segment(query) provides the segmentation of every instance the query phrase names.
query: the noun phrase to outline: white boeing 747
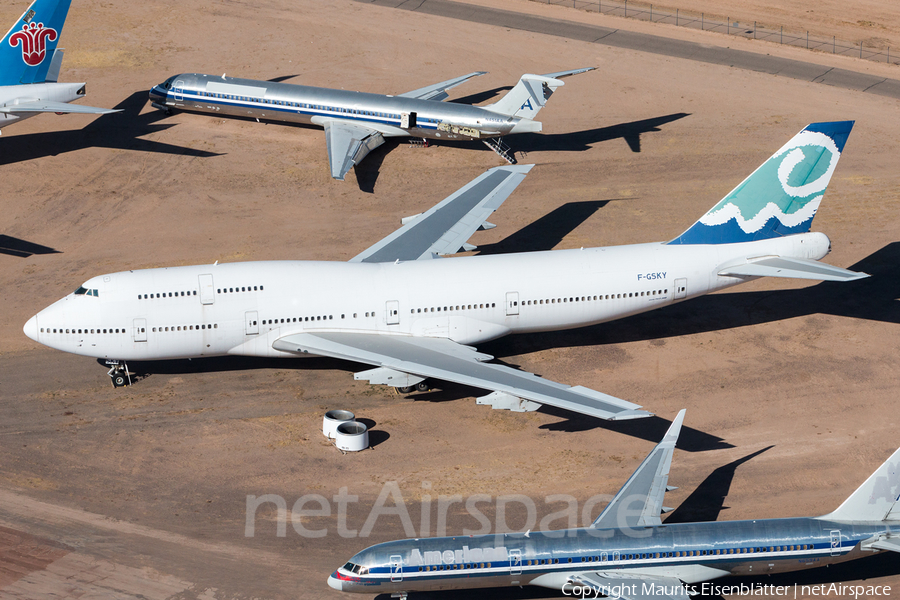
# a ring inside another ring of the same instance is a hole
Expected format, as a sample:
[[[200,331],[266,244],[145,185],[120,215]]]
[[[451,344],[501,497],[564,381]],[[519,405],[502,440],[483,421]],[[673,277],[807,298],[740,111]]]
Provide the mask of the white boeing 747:
[[[49,112],[64,113],[106,114],[120,111],[67,103],[85,97],[85,83],[57,83],[64,51],[56,48],[67,15],[71,0],[36,0],[0,41],[0,128],[36,115]]]
[[[448,97],[447,90],[486,72],[476,72],[398,95],[385,95],[211,75],[185,73],[173,76],[150,90],[151,106],[167,111],[180,110],[201,113],[316,125],[324,128],[332,177],[340,180],[372,150],[383,144],[385,137],[411,137],[448,140],[480,140],[511,164],[516,160],[499,141],[499,137],[517,133],[542,131],[542,124],[534,119],[556,89],[564,84],[560,78],[592,70],[592,67],[541,75],[527,74],[498,102],[483,107],[443,102]]]
[[[55,349],[113,361],[141,361],[231,355],[270,357],[328,356],[373,366],[355,378],[408,390],[428,388],[427,378],[450,381],[490,391],[477,402],[515,411],[531,411],[545,404],[605,419],[624,419],[648,416],[639,406],[581,386],[569,387],[499,364],[472,346],[513,333],[559,330],[600,323],[652,310],[764,276],[846,281],[868,276],[818,262],[831,249],[828,237],[808,230],[850,131],[853,122],[817,123],[805,128],[683,234],[668,242],[502,255],[438,258],[474,247],[466,242],[477,229],[494,227],[486,221],[526,175],[532,166],[507,166],[491,169],[424,213],[405,219],[403,227],[347,262],[289,261],[251,262],[137,270],[97,276],[30,319],[23,328],[30,338]],[[128,382],[127,365],[110,370],[116,385]]]

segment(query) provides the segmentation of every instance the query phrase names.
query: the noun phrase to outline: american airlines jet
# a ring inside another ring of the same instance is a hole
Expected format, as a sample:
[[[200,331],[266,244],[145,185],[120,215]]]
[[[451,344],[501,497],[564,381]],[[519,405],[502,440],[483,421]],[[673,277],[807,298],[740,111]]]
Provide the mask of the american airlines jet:
[[[426,212],[404,219],[403,227],[347,262],[290,261],[250,262],[136,270],[96,276],[30,319],[23,328],[29,338],[56,349],[112,361],[139,361],[230,355],[292,358],[312,355],[334,357],[374,367],[355,375],[356,379],[393,386],[404,392],[428,388],[428,379],[451,381],[489,391],[477,402],[515,411],[532,411],[545,404],[606,419],[636,418],[649,415],[635,404],[580,386],[571,387],[499,364],[473,346],[508,334],[574,328],[638,314],[765,276],[848,281],[868,276],[819,262],[831,249],[827,236],[808,231],[851,129],[852,122],[816,123],[805,128],[685,232],[671,241],[622,246],[485,256],[439,257],[475,248],[466,242],[477,229],[494,227],[486,221],[526,175],[532,166],[504,166],[489,170]],[[127,366],[120,362],[110,372],[116,386],[128,382]]]
[[[57,83],[64,52],[56,47],[72,0],[36,0],[0,41],[0,128],[45,112],[69,113],[106,114],[120,111],[68,104],[83,97],[85,93],[85,83]]]
[[[542,75],[524,74],[517,85],[496,103],[482,107],[442,102],[448,97],[447,90],[485,72],[476,72],[395,96],[199,74],[179,74],[152,88],[149,94],[152,106],[169,112],[176,110],[317,125],[324,128],[332,177],[340,180],[372,150],[383,144],[385,137],[411,137],[448,140],[480,140],[513,165],[515,160],[498,139],[509,134],[542,131],[542,124],[534,119],[556,89],[565,84],[559,79],[594,69],[593,67]]]
[[[871,556],[882,551],[900,552],[900,450],[895,451],[840,507],[827,515],[816,517],[664,524],[661,520],[664,493],[672,488],[667,485],[672,458],[684,417],[682,409],[664,437],[590,526],[576,529],[488,535],[411,539],[383,543],[360,551],[328,578],[330,588],[371,595],[389,593],[404,600],[409,592],[533,585],[562,591],[564,596],[591,598],[602,596],[617,600],[688,600],[691,595],[786,595],[771,589],[724,584],[713,586],[705,582],[732,575],[755,575],[794,572]],[[837,586],[836,596],[869,597],[890,595],[890,588],[870,581],[867,585]]]

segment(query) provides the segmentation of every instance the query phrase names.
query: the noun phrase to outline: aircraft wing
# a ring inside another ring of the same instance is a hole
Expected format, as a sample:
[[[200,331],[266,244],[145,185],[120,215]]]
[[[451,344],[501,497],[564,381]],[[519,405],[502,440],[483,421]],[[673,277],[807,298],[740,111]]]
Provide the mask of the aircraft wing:
[[[663,439],[646,458],[591,526],[593,528],[636,528],[661,524],[660,515],[663,509],[663,496],[666,491],[669,472],[673,454],[686,411],[682,409],[673,421]]]
[[[438,255],[454,254],[461,251],[475,249],[465,243],[478,228],[489,229],[494,226],[485,221],[506,199],[515,189],[534,165],[510,165],[490,169],[426,212],[404,219],[402,227],[353,258],[349,262],[391,262],[434,258]]]
[[[850,281],[870,277],[867,273],[856,272],[813,260],[775,256],[768,256],[748,260],[744,263],[723,267],[718,271],[718,275],[741,276],[794,278],[831,281]]]
[[[373,365],[380,368],[380,373],[410,374],[424,378],[433,378],[493,391],[487,396],[478,398],[478,402],[521,412],[535,410],[544,404],[603,419],[618,420],[651,416],[637,405],[581,386],[572,387],[540,378],[536,375],[506,366],[484,362],[493,358],[470,347],[458,344],[446,338],[432,338],[349,332],[294,333],[274,341],[273,348],[284,352],[319,355]]]
[[[410,98],[424,100],[443,101],[449,96],[446,91],[474,77],[486,74],[488,72],[474,72],[469,74],[425,87],[398,95],[398,97]]]
[[[590,71],[595,69],[595,67],[589,67],[587,68],[583,68],[566,71],[558,72],[547,74],[541,76],[555,79],[559,79],[582,73]]]
[[[98,108],[89,106],[42,100],[34,100],[30,101],[25,101],[14,104],[0,106],[0,113],[44,113],[48,112],[61,113],[104,114],[119,112],[121,110]]]
[[[317,122],[324,127],[332,178],[342,181],[350,168],[357,164],[372,150],[384,143],[383,135],[377,131],[339,119],[321,119]]]
[[[599,595],[603,595],[614,600],[690,600],[686,589],[680,580],[673,577],[615,572],[600,571],[584,573],[571,576],[570,580],[589,587]]]

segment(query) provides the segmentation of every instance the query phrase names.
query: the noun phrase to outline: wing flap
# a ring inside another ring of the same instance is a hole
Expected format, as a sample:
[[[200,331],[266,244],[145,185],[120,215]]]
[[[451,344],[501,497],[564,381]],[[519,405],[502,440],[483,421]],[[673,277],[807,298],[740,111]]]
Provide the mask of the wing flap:
[[[670,467],[675,447],[686,411],[682,409],[673,421],[662,440],[651,452],[594,522],[591,528],[633,528],[660,525],[663,498],[666,491]]]
[[[795,278],[830,281],[851,281],[869,277],[866,273],[852,271],[813,260],[772,256],[750,259],[746,263],[724,267],[718,271],[718,275],[738,276]]]
[[[446,91],[474,77],[486,74],[488,72],[474,72],[469,74],[404,93],[397,96],[400,97],[424,100],[440,101],[444,100],[449,96]]]
[[[541,404],[545,404],[604,419],[634,418],[651,415],[635,404],[581,387],[575,388],[541,378],[534,374],[518,370],[502,365],[485,363],[493,357],[445,338],[430,338],[346,332],[296,333],[276,340],[272,346],[277,350],[294,353],[320,355],[368,364],[422,377],[443,380],[502,393]]]
[[[572,581],[588,586],[598,594],[615,600],[688,600],[689,596],[687,590],[680,580],[672,577],[616,573],[601,572],[579,573],[570,577]]]
[[[371,129],[337,119],[330,119],[322,121],[325,131],[327,148],[331,170],[332,178],[343,181],[350,169],[357,164],[372,150],[384,143],[384,137],[378,132]]]
[[[350,262],[391,262],[402,260],[430,259],[437,255],[453,254],[459,252],[472,234],[484,225],[487,218],[498,208],[523,180],[534,165],[509,165],[489,170],[426,212],[404,220],[405,224],[393,233],[354,257]]]
[[[21,101],[17,103],[0,106],[0,113],[46,113],[50,112],[55,113],[102,114],[121,112],[120,110],[99,108],[89,106],[42,100],[30,100],[26,101]]]

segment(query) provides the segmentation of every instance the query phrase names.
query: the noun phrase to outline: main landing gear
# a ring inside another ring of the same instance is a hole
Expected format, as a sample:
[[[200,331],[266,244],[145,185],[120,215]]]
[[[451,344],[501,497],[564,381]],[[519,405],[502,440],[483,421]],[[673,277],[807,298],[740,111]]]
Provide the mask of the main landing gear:
[[[111,366],[108,372],[109,375],[114,388],[123,387],[127,385],[131,385],[132,381],[128,369],[126,361],[114,361],[107,361],[107,364]]]
[[[398,387],[395,389],[401,394],[408,394],[414,391],[423,392],[431,391],[431,387],[428,380],[424,380],[412,386],[408,386]]]

